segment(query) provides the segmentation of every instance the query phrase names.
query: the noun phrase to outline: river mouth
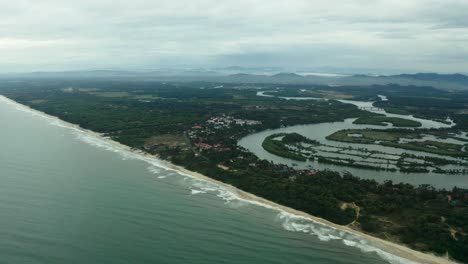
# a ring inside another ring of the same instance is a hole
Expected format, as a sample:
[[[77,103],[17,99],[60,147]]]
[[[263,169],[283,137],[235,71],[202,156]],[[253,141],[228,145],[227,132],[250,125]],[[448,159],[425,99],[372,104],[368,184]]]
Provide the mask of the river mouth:
[[[413,155],[450,159],[458,159],[455,157],[450,157],[424,152],[371,144],[363,144],[340,142],[326,139],[326,137],[338,131],[348,129],[390,129],[394,127],[390,126],[382,126],[354,124],[355,118],[347,119],[342,122],[334,122],[305,125],[300,125],[282,128],[263,131],[253,134],[247,136],[238,141],[238,145],[250,151],[261,159],[265,159],[277,164],[282,164],[305,170],[330,170],[342,172],[349,172],[355,176],[365,179],[371,179],[381,182],[389,181],[407,183],[415,185],[428,184],[435,186],[437,188],[445,188],[450,189],[456,186],[462,188],[468,188],[468,179],[467,175],[459,174],[444,174],[436,173],[432,170],[424,173],[406,173],[398,171],[378,170],[372,170],[340,165],[319,163],[317,160],[309,160],[304,162],[292,160],[275,155],[268,152],[262,147],[262,143],[266,137],[274,134],[287,133],[297,133],[326,146],[332,149],[323,152],[328,156],[335,157],[348,158],[347,154],[339,153],[334,153],[333,149],[339,148],[366,149],[370,151],[385,153],[389,156],[399,156],[405,153]],[[449,128],[455,126],[454,122],[448,119],[448,123],[443,123],[431,120],[418,118],[408,115],[400,115],[387,113],[382,109],[378,109],[373,106],[373,102],[368,102],[343,100],[338,101],[355,105],[359,108],[367,111],[382,114],[389,117],[394,117],[407,119],[420,122],[422,129],[439,128]],[[305,99],[301,97],[297,98],[293,97],[281,98],[281,99],[290,100],[326,100],[328,99],[312,98]],[[447,169],[456,169],[461,166],[449,165]],[[262,96],[275,97],[258,92],[257,95]],[[385,99],[384,95],[381,99]],[[441,139],[431,138],[435,140]]]

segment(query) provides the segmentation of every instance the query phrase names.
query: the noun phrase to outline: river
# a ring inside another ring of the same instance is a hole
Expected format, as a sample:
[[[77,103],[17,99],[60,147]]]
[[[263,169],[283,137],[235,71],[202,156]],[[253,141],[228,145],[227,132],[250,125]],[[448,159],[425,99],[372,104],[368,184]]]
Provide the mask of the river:
[[[328,169],[343,172],[347,171],[358,177],[366,179],[374,179],[380,182],[390,180],[397,182],[409,183],[415,185],[426,184],[430,184],[438,188],[446,188],[450,189],[456,186],[462,188],[468,188],[468,175],[458,174],[453,175],[433,173],[406,173],[387,171],[379,171],[336,165],[325,164],[314,161],[300,162],[280,157],[265,151],[262,146],[263,140],[270,135],[280,133],[288,133],[295,132],[326,145],[341,147],[353,146],[355,148],[365,148],[371,150],[394,154],[408,153],[423,156],[447,157],[426,153],[376,145],[346,143],[327,140],[326,136],[343,129],[364,129],[368,128],[385,129],[381,126],[363,125],[352,124],[355,119],[347,119],[342,122],[335,122],[294,126],[277,129],[268,130],[246,136],[237,143],[243,147],[252,152],[261,159],[265,159],[278,164],[284,164],[296,167],[300,169],[314,169],[321,170]],[[379,113],[391,117],[396,117],[414,120],[420,122],[423,128],[439,128],[450,127],[454,125],[453,121],[448,120],[450,124],[443,123],[431,120],[422,119],[407,115],[390,114],[381,109],[377,109],[373,108],[373,102],[365,102],[346,100],[338,100],[344,103],[353,104],[362,109],[369,109],[368,111]],[[280,97],[281,99],[290,100],[328,100],[323,98],[301,97]],[[257,96],[275,97],[262,92],[257,92]]]

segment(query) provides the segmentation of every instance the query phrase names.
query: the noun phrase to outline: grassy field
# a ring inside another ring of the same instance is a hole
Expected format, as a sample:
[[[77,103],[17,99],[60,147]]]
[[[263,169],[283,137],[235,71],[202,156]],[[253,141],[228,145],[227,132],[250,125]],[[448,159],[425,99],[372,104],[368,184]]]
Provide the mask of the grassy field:
[[[103,97],[109,97],[113,98],[124,97],[128,97],[129,95],[129,93],[127,92],[118,92],[107,91],[103,92],[90,92],[90,94]]]
[[[352,129],[348,129],[346,130],[341,130],[334,133],[328,136],[327,135],[327,139],[336,141],[354,143],[368,144],[372,144],[376,141],[380,141],[397,142],[402,135],[402,134],[392,132],[385,130],[374,130]]]
[[[405,149],[410,150],[419,151],[436,154],[448,156],[459,157],[464,157],[468,156],[467,152],[463,151],[463,145],[427,140],[428,141],[418,142],[399,143],[391,142],[382,142],[382,145]]]
[[[336,141],[352,143],[367,144],[374,144],[398,148],[442,155],[458,157],[464,157],[468,156],[468,152],[464,151],[463,145],[430,140],[420,141],[412,141],[403,143],[399,142],[401,138],[410,139],[420,139],[423,135],[410,131],[406,132],[387,130],[370,130],[351,129],[345,130],[338,131],[328,136],[327,139]]]
[[[155,146],[179,147],[186,147],[186,142],[183,136],[182,135],[170,134],[163,134],[165,135],[160,135],[149,137],[151,138],[146,139],[144,147],[146,148],[144,149],[150,149]]]
[[[359,118],[352,123],[357,124],[365,124],[372,125],[387,126],[387,123],[391,123],[393,126],[398,127],[410,127],[414,128],[417,127],[421,127],[422,125],[421,123],[416,121],[400,118],[395,117],[375,116],[371,116],[367,117],[363,117]]]

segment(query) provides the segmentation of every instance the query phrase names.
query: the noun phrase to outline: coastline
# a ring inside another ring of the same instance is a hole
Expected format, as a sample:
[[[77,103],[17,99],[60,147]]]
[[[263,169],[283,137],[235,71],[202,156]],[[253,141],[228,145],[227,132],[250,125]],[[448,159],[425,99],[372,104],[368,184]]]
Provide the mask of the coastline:
[[[216,180],[196,172],[185,169],[185,168],[160,159],[155,156],[142,151],[136,150],[105,137],[101,134],[90,130],[84,129],[74,124],[69,123],[58,118],[39,111],[17,102],[0,94],[0,100],[29,112],[59,123],[58,125],[80,132],[93,137],[109,144],[120,150],[131,153],[140,159],[169,170],[175,171],[182,175],[208,182],[216,185],[232,193],[237,199],[268,208],[300,218],[309,220],[315,223],[349,234],[356,236],[370,242],[372,246],[396,257],[401,258],[402,261],[407,260],[418,263],[456,263],[443,257],[438,257],[431,254],[421,252],[410,249],[405,246],[381,239],[344,226],[338,225],[321,218],[278,204],[239,189],[231,185]]]

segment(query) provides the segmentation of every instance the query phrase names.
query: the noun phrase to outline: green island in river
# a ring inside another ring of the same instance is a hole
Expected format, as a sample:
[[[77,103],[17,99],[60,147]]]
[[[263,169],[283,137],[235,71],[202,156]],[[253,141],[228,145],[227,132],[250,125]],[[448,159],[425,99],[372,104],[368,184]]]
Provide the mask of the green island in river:
[[[359,148],[328,146],[309,139],[296,133],[280,133],[267,136],[261,146],[267,151],[281,157],[303,162],[309,159],[315,159],[320,163],[332,164],[365,169],[373,170],[400,171],[406,173],[422,173],[429,172],[428,167],[439,173],[468,173],[468,169],[445,171],[440,166],[451,165],[449,164],[468,166],[466,162],[444,158],[427,156],[419,156],[405,153],[401,154],[394,154],[375,151],[371,151]],[[433,141],[419,143],[412,143],[422,147],[406,147],[411,143],[401,144],[385,144],[385,140],[394,139],[393,137],[389,137],[388,131],[382,131],[379,133],[367,130],[341,130],[326,138],[337,141],[345,142],[371,144],[370,139],[376,140],[384,146],[396,147],[400,147],[404,149],[419,150],[424,151],[431,144],[439,146],[444,146],[450,150],[452,150],[454,144],[450,144]],[[465,152],[461,151],[461,147],[457,147],[460,152],[456,154],[449,152],[438,151],[437,154],[443,153],[448,155],[461,157],[466,156]],[[348,158],[331,157],[322,155],[328,153],[346,153]],[[332,150],[317,152],[321,147],[325,147]],[[289,136],[297,139],[294,141],[286,140]],[[342,139],[343,136],[350,137],[349,141]],[[434,152],[434,148],[429,148],[429,153]],[[349,153],[350,149],[354,154]]]
[[[266,137],[262,144],[262,147],[269,152],[276,155],[283,157],[288,158],[299,161],[306,161],[307,157],[288,148],[288,145],[293,144],[297,147],[301,147],[301,143],[312,144],[318,144],[318,142],[312,141],[301,135],[296,133],[290,133],[286,134],[276,134]]]
[[[365,124],[382,126],[386,126],[387,124],[391,124],[396,127],[413,127],[411,128],[421,127],[421,123],[413,120],[406,119],[395,117],[370,116],[368,117],[360,117],[352,123],[357,124]]]
[[[371,144],[375,144],[405,149],[409,150],[413,150],[442,155],[458,157],[468,157],[468,152],[465,151],[466,145],[456,144],[436,141],[432,140],[411,141],[411,139],[424,139],[422,133],[417,133],[405,130],[369,130],[371,129],[359,130],[353,129],[351,130],[342,130],[328,136],[327,139],[338,141],[352,143]],[[409,141],[402,141],[402,139],[409,139]]]
[[[352,118],[366,124],[392,123],[396,126],[419,127],[414,122],[383,118],[350,104],[339,102],[343,98],[375,102],[377,94],[388,94],[389,100],[378,107],[393,107],[401,101],[408,103],[405,111],[429,119],[440,119],[450,115],[457,126],[435,130],[344,130],[329,136],[330,140],[346,143],[379,144],[407,150],[416,150],[427,153],[427,157],[408,154],[375,159],[382,162],[378,167],[364,161],[372,155],[384,154],[371,150],[357,151],[351,146],[342,147],[328,146],[296,133],[277,134],[265,139],[263,145],[265,149],[276,155],[300,161],[314,158],[323,163],[336,163],[363,168],[423,172],[429,167],[436,171],[438,166],[458,164],[466,160],[454,160],[449,157],[467,157],[466,146],[439,142],[428,139],[419,142],[422,133],[439,137],[467,139],[460,133],[468,128],[468,114],[459,108],[461,98],[468,98],[465,91],[446,91],[428,87],[388,85],[363,87],[344,86],[340,87],[281,85],[277,95],[292,95],[306,91],[318,96],[326,96],[328,100],[283,100],[278,98],[257,96],[258,92],[277,88],[279,84],[254,84],[207,82],[170,82],[90,79],[80,80],[50,80],[46,79],[22,82],[4,82],[0,84],[1,93],[17,102],[93,131],[128,146],[157,156],[168,161],[269,200],[384,239],[405,245],[414,249],[452,258],[458,261],[468,263],[468,190],[457,188],[446,190],[427,185],[416,186],[408,184],[361,179],[358,175],[327,170],[305,170],[263,160],[237,144],[240,139],[252,133],[289,126],[337,122]],[[352,150],[354,156],[340,160],[324,154],[339,153],[348,155]],[[435,113],[433,98],[439,98],[444,104]],[[422,166],[418,160],[423,160],[429,166]],[[428,154],[439,154],[447,158],[432,156]],[[439,173],[450,173],[440,167]],[[401,143],[402,138],[410,140]]]

